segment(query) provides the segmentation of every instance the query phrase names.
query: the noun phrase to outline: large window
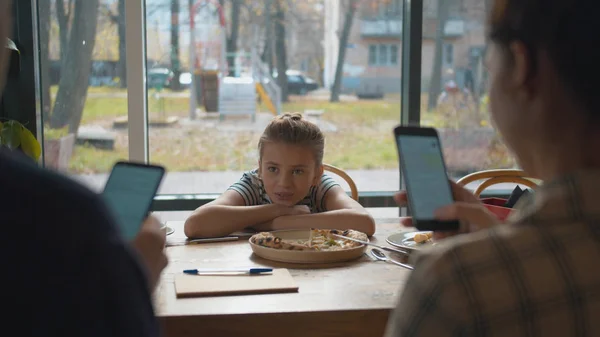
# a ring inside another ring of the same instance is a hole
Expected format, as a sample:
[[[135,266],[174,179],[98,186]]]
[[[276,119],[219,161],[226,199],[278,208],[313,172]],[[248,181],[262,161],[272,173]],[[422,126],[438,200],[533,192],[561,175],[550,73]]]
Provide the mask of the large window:
[[[124,2],[96,0],[76,1],[47,0],[38,2],[41,83],[42,115],[44,131],[45,166],[67,173],[97,189],[102,187],[106,179],[106,175],[115,161],[128,159],[128,128],[127,124],[128,102],[126,75],[125,43],[124,39],[126,19],[121,6]]]
[[[149,139],[151,161],[165,165],[170,173],[162,191],[168,193],[221,193],[247,170],[256,169],[258,160],[257,143],[264,127],[277,113],[298,112],[319,125],[326,136],[325,162],[347,170],[363,192],[390,190],[390,183],[398,185],[398,167],[394,144],[389,132],[380,132],[400,122],[400,68],[396,49],[400,42],[400,36],[391,36],[375,41],[362,33],[363,23],[359,18],[361,13],[387,14],[388,6],[384,1],[376,7],[361,1],[359,8],[350,8],[350,1],[296,1],[290,0],[254,1],[178,1],[146,0],[147,69],[163,69],[174,74],[172,82],[163,84],[161,90],[149,87],[148,101],[169,99],[173,103],[150,120]],[[342,70],[337,102],[330,102],[339,58],[340,35],[345,28],[348,32]],[[396,76],[382,77],[370,67],[382,65],[392,68]],[[355,21],[346,28],[344,19],[348,11],[355,11]],[[189,83],[177,83],[178,74],[190,74],[193,80]],[[369,57],[374,57],[376,64],[370,64]]]
[[[325,161],[349,172],[362,192],[395,191],[399,185],[398,160],[390,130],[400,122],[403,45],[403,9],[401,0],[350,1],[296,0],[48,0],[39,2],[41,91],[45,137],[46,165],[60,170],[97,188],[102,187],[113,163],[124,158],[166,165],[168,174],[160,192],[164,194],[216,194],[222,192],[245,172],[258,166],[257,142],[264,127],[275,115],[287,112],[299,112],[320,126],[327,138]],[[439,127],[451,173],[456,176],[485,168],[510,167],[514,164],[489,123],[485,71],[483,66],[485,2],[474,0],[457,1],[425,0],[422,16],[423,35],[409,38],[422,40],[422,59],[410,67],[421,67],[421,88],[411,88],[411,92],[421,91],[421,124]],[[351,24],[345,20],[350,14],[353,18]]]
[[[511,168],[516,165],[490,124],[486,82],[486,70],[484,66],[485,24],[488,1],[471,0],[457,1],[426,1],[424,3],[422,51],[422,91],[421,124],[437,127],[443,143],[448,169],[455,178],[471,172],[493,168]]]

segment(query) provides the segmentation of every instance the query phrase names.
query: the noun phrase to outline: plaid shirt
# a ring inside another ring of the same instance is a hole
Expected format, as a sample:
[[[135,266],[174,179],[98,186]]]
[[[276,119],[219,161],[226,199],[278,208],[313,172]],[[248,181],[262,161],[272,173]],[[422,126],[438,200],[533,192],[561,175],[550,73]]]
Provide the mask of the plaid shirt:
[[[453,238],[417,255],[414,270],[407,282],[397,307],[390,317],[386,336],[504,336],[508,337],[527,336],[600,336],[600,170],[575,173],[545,184],[518,204],[519,211],[509,223],[489,230]]]

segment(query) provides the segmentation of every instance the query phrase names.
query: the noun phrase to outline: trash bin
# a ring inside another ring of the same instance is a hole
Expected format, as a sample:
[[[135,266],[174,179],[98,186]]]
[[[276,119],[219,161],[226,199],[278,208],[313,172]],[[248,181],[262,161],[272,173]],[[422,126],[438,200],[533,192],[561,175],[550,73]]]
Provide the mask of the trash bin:
[[[193,73],[193,88],[195,92],[195,97],[197,106],[204,106],[203,99],[204,99],[202,81],[202,77],[200,72],[197,71]]]
[[[202,72],[196,72],[194,75],[194,79],[196,82],[196,93],[197,101],[198,105],[204,106],[205,112],[218,112],[219,84],[219,77],[217,71],[206,71]]]

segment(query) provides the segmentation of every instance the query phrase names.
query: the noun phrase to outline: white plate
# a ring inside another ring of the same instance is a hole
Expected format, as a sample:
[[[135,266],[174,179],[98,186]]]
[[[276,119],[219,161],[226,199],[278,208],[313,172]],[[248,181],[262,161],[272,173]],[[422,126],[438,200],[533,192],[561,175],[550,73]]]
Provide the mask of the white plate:
[[[341,262],[348,261],[360,258],[365,252],[367,247],[364,245],[344,250],[332,251],[297,251],[277,249],[260,246],[251,242],[248,240],[254,253],[262,258],[279,262],[313,264],[319,264]],[[285,230],[283,231],[275,231],[271,233],[285,240],[308,240],[310,235],[310,230]]]
[[[418,249],[432,246],[434,243],[430,240],[424,243],[416,243],[414,240],[414,236],[419,233],[431,233],[427,232],[413,231],[415,232],[403,232],[394,234],[389,236],[386,240],[389,244],[402,248],[406,248],[416,250]]]
[[[161,228],[164,232],[165,230],[165,235],[168,235],[166,236],[173,234],[175,230],[172,228],[168,226],[164,226]]]

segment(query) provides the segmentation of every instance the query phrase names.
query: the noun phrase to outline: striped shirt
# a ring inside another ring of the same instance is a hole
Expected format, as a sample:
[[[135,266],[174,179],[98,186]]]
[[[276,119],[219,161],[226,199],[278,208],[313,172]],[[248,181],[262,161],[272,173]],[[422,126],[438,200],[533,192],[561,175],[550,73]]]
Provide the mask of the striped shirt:
[[[416,256],[415,267],[406,284],[396,309],[390,316],[386,337],[433,336],[491,336],[498,337],[541,336],[600,336],[600,171],[589,171],[571,174],[545,184],[519,202],[518,211],[508,224],[497,226],[491,229],[442,241],[434,248],[422,252]]]
[[[244,173],[240,180],[236,183],[230,186],[227,190],[233,190],[239,193],[243,198],[246,206],[264,205],[272,203],[266,192],[262,181],[258,175],[258,170],[252,170]],[[340,186],[337,182],[327,175],[323,174],[319,184],[311,187],[308,193],[297,205],[305,205],[309,207],[312,213],[319,213],[327,211],[325,204],[325,197],[328,191],[334,186]]]

